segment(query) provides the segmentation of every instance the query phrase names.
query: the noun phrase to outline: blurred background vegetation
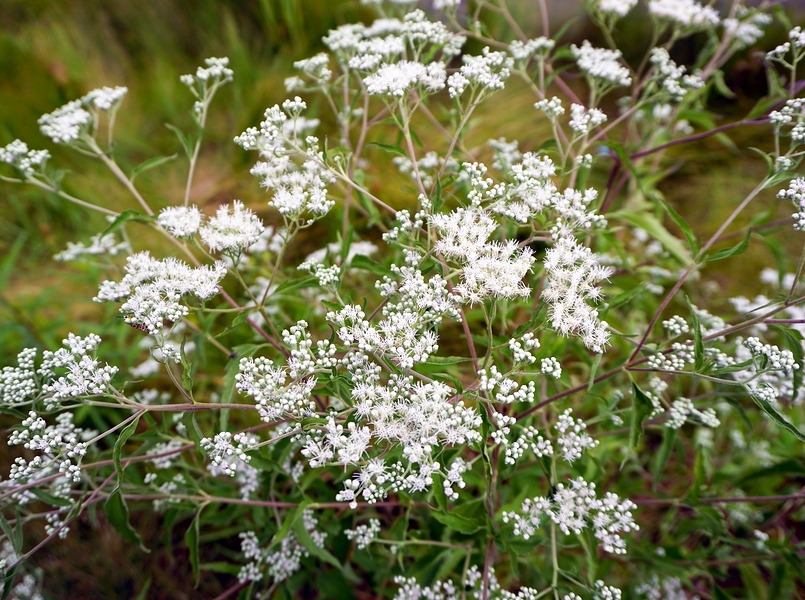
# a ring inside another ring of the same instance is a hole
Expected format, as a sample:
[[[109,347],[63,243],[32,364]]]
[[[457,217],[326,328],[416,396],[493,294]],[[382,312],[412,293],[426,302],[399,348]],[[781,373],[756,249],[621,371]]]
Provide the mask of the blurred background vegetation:
[[[96,87],[124,85],[130,89],[118,116],[116,157],[127,171],[150,157],[176,155],[180,146],[166,123],[190,130],[192,98],[178,76],[194,71],[206,56],[228,56],[235,73],[234,83],[224,87],[214,101],[191,198],[209,215],[217,205],[240,198],[270,224],[274,219],[265,206],[265,196],[248,172],[254,158],[231,143],[232,137],[260,121],[264,109],[286,98],[283,80],[293,72],[292,62],[322,50],[321,37],[340,24],[373,18],[372,11],[354,0],[1,0],[0,11],[0,146],[20,137],[33,148],[48,148],[53,154],[52,164],[67,170],[63,188],[77,197],[118,210],[136,209],[136,202],[100,163],[54,145],[38,132],[37,118]],[[113,319],[116,306],[91,303],[101,271],[94,267],[55,262],[51,257],[71,241],[84,241],[106,227],[103,218],[36,190],[0,182],[0,365],[11,363],[18,350],[29,345],[54,349],[69,330],[82,334],[92,331],[124,341],[130,332]],[[195,591],[179,529],[167,527],[152,514],[138,516],[138,528],[154,550],[150,555],[122,542],[99,514],[89,513],[67,538],[44,549],[34,562],[44,570],[46,590],[58,598],[126,598],[171,598],[214,597],[232,580],[205,573]],[[731,132],[734,148],[712,139],[686,148],[668,162],[674,172],[661,189],[701,236],[708,235],[765,173],[764,163],[743,148],[769,146],[768,128],[749,128]],[[490,138],[520,139],[522,150],[534,150],[550,133],[532,106],[534,98],[513,79],[505,91],[479,112],[468,146],[479,146]],[[727,121],[743,116],[765,92],[765,78],[754,48],[749,48],[727,66],[727,81],[735,97],[712,97],[712,109]],[[138,187],[154,208],[176,203],[183,197],[187,165],[182,157],[138,177]],[[732,263],[719,263],[718,280],[726,290],[750,293],[761,267],[773,264],[767,250],[760,247]],[[391,205],[404,206],[416,198],[409,181],[384,169],[367,182],[374,193]],[[553,2],[555,28],[575,18],[564,42],[585,38],[603,43],[575,3]],[[616,39],[623,42],[627,60],[644,52],[648,36],[637,13],[622,22]],[[526,34],[537,36],[542,32],[533,0],[520,0],[509,3]],[[311,232],[308,251],[334,239],[338,227],[336,219]],[[772,26],[757,48],[771,48],[785,37],[783,29]],[[778,207],[770,191],[761,201],[764,208],[789,217],[790,207]],[[327,132],[329,116],[313,97],[308,101]],[[783,241],[782,252],[795,261],[800,241]],[[513,39],[501,21],[489,26],[502,39]],[[134,249],[157,246],[156,240],[137,238]],[[702,42],[694,37],[686,42],[691,49]],[[746,225],[751,213],[734,226]],[[174,537],[174,545],[158,543]]]

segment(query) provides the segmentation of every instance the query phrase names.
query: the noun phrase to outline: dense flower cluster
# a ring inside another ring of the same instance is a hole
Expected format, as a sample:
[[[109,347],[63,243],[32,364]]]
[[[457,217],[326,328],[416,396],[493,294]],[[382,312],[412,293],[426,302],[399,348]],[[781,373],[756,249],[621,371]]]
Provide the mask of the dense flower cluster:
[[[120,309],[127,323],[141,325],[151,334],[161,333],[165,320],[174,323],[185,317],[189,312],[189,307],[180,303],[181,297],[191,294],[202,300],[212,297],[218,292],[218,284],[226,273],[226,267],[221,261],[212,266],[206,265],[194,268],[175,258],[155,259],[146,251],[129,256],[125,270],[125,275],[119,282],[105,281],[101,284],[98,294],[94,299],[96,302],[125,300]]]
[[[620,51],[593,47],[586,39],[581,46],[571,45],[571,49],[579,67],[593,81],[598,80],[608,85],[623,86],[629,86],[632,80],[629,70],[620,63],[622,56]]]
[[[718,24],[720,20],[718,13],[712,6],[704,6],[695,0],[649,0],[648,7],[650,13],[658,18],[674,22],[682,27],[697,28]]]
[[[591,528],[601,547],[605,551],[623,555],[626,551],[625,543],[619,534],[637,530],[639,526],[633,520],[632,511],[638,507],[629,500],[621,501],[617,495],[608,492],[602,499],[596,497],[594,485],[579,477],[570,481],[569,487],[559,483],[553,496],[548,498],[540,497],[525,500],[521,506],[522,515],[515,512],[503,512],[504,522],[513,521],[515,535],[528,539],[535,534],[544,517],[550,518],[566,535],[572,532],[578,535],[584,529]]]
[[[4,162],[19,170],[27,177],[32,177],[38,169],[43,169],[47,161],[50,157],[50,153],[46,150],[33,150],[28,148],[27,144],[19,140],[15,140],[4,147],[0,148],[0,162]]]

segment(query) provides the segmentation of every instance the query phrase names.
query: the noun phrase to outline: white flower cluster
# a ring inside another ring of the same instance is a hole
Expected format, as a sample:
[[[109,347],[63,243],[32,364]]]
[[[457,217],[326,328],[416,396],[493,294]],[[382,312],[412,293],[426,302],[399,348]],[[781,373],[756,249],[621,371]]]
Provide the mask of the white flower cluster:
[[[354,69],[363,72],[363,80],[368,93],[395,99],[404,98],[412,89],[417,89],[421,95],[436,92],[445,87],[446,73],[446,63],[459,52],[466,38],[452,34],[440,21],[429,21],[423,10],[413,10],[402,19],[379,19],[369,27],[359,24],[344,25],[330,32],[323,41],[328,46],[343,70]],[[326,67],[318,67],[307,61],[296,65],[319,86],[326,84],[332,75]],[[295,78],[285,83],[291,89],[298,89],[305,84],[302,78]],[[320,64],[326,64],[326,55],[316,61]]]
[[[658,353],[648,357],[648,365],[653,369],[664,371],[681,371],[685,369],[686,361],[682,358],[674,354],[668,354]]]
[[[509,349],[512,354],[512,360],[514,364],[532,364],[536,361],[536,357],[532,354],[532,350],[538,349],[540,345],[539,341],[535,338],[532,332],[524,333],[520,338],[511,338],[508,343]]]
[[[626,550],[625,541],[618,535],[623,532],[635,531],[640,528],[633,520],[632,511],[638,507],[628,499],[623,501],[614,493],[608,493],[601,499],[597,498],[595,492],[595,484],[586,482],[582,477],[570,481],[569,487],[559,483],[553,496],[549,498],[539,497],[524,500],[521,509],[522,515],[512,511],[502,513],[504,522],[514,521],[514,534],[528,539],[535,534],[543,518],[547,516],[566,534],[573,532],[578,534],[590,525],[603,550],[617,554],[624,554]]]
[[[435,251],[458,261],[462,266],[462,281],[454,289],[463,302],[478,303],[487,297],[500,298],[526,297],[532,292],[522,281],[523,277],[530,272],[534,261],[532,250],[527,247],[520,249],[514,240],[490,241],[491,234],[497,229],[497,223],[482,209],[471,207],[458,209],[448,214],[431,215],[431,224],[436,228],[439,238],[435,246]]]
[[[220,206],[215,216],[199,229],[200,236],[211,252],[220,252],[238,255],[244,251],[258,240],[264,229],[262,221],[239,201],[235,200],[230,211],[229,205]]]
[[[495,157],[493,163],[493,167],[499,171],[504,172],[510,170],[513,165],[521,160],[524,157],[518,148],[520,143],[516,140],[509,142],[503,137],[496,140],[492,139],[488,141],[489,146],[493,149]]]
[[[453,157],[446,160],[434,151],[429,151],[421,158],[417,160],[416,164],[417,168],[415,170],[412,162],[407,156],[396,156],[391,160],[398,168],[401,173],[409,175],[413,179],[415,179],[418,172],[424,188],[430,188],[434,185],[436,176],[443,168],[443,175],[455,174],[459,171],[460,165]]]
[[[621,51],[593,47],[588,40],[584,40],[581,47],[572,44],[570,48],[580,69],[594,82],[602,83],[607,86],[627,86],[631,84],[632,80],[629,70],[620,63],[622,56]]]
[[[20,445],[30,450],[41,452],[38,458],[53,462],[58,465],[58,471],[74,483],[80,481],[80,464],[87,451],[87,445],[86,441],[92,438],[94,432],[89,432],[75,426],[73,422],[73,413],[65,412],[58,415],[55,424],[47,425],[44,419],[38,416],[36,412],[30,411],[27,418],[21,422],[22,429],[13,431],[9,437],[8,446]],[[12,479],[28,478],[27,472],[18,460],[12,468]]]
[[[538,37],[525,42],[518,40],[512,41],[509,47],[509,52],[516,61],[525,61],[536,55],[543,57],[555,47],[555,41],[543,36]]]
[[[243,394],[254,398],[261,418],[266,422],[272,422],[290,416],[301,418],[312,415],[315,410],[315,404],[311,399],[311,394],[316,382],[316,377],[299,378],[293,377],[288,383],[289,371],[288,367],[279,367],[265,357],[240,359],[239,372],[236,376],[236,387]],[[311,367],[305,375],[312,373]]]
[[[573,103],[571,106],[571,119],[569,123],[570,128],[578,135],[585,135],[608,120],[606,114],[599,109],[595,108],[588,111],[583,105]]]
[[[77,141],[84,134],[88,132],[90,127],[95,121],[96,117],[87,110],[109,110],[117,107],[128,90],[124,87],[109,88],[105,87],[90,92],[80,99],[71,101],[51,113],[43,115],[38,121],[42,134],[52,139],[54,143],[69,143]]]
[[[795,221],[794,228],[798,230],[805,230],[805,178],[795,178],[789,183],[789,187],[785,190],[781,190],[777,195],[778,198],[788,200],[792,203],[800,210],[792,215]]]
[[[676,315],[662,322],[662,326],[667,330],[671,336],[678,336],[684,334],[689,333],[690,329],[687,323],[683,317]]]
[[[381,66],[376,72],[366,77],[364,81],[368,94],[386,96],[393,98],[402,99],[412,90],[416,88],[422,92],[433,93],[445,88],[446,73],[445,66],[442,62],[437,62],[427,65],[413,61],[402,61],[395,63]]]
[[[54,256],[55,260],[68,262],[79,260],[87,256],[96,256],[106,254],[113,256],[121,253],[130,251],[130,246],[127,241],[118,242],[113,234],[110,233],[105,235],[97,234],[90,238],[90,242],[87,246],[80,242],[68,242],[67,248]]]
[[[606,585],[603,580],[597,580],[595,583],[593,592],[593,600],[621,600],[622,596],[622,591],[619,589],[613,586]]]
[[[257,439],[244,433],[232,434],[228,432],[217,433],[213,438],[203,438],[199,444],[209,455],[211,465],[216,467],[229,476],[234,476],[237,468],[237,460],[248,463],[251,458],[245,453],[257,444]]]
[[[789,374],[800,367],[793,354],[790,350],[781,350],[776,346],[768,344],[763,344],[757,337],[750,337],[743,342],[744,346],[750,351],[753,357],[755,357],[758,368],[763,370],[782,371]]]
[[[381,531],[381,525],[378,519],[373,518],[366,524],[359,525],[354,529],[345,529],[344,533],[348,540],[354,540],[358,550],[362,550],[368,547]]]
[[[196,205],[184,207],[186,206],[167,207],[161,210],[158,219],[158,224],[175,237],[180,238],[189,238],[193,237],[200,227],[203,219],[203,215]]]
[[[105,86],[104,87],[93,90],[82,98],[82,102],[86,105],[94,108],[100,110],[108,111],[119,104],[128,91],[128,87],[118,86],[113,88]]]
[[[117,367],[101,364],[93,355],[101,342],[101,338],[93,333],[84,338],[69,333],[67,339],[63,340],[65,347],[54,352],[44,350],[42,363],[37,373],[46,381],[42,389],[50,396],[45,399],[45,407],[50,410],[63,399],[103,394],[108,390],[112,378],[118,371]]]
[[[668,412],[668,419],[665,425],[671,429],[678,429],[693,418],[699,423],[707,427],[714,428],[719,426],[720,422],[713,408],[708,408],[701,412],[695,408],[692,401],[686,398],[679,398],[673,402]]]
[[[0,162],[4,162],[21,171],[25,177],[33,177],[36,171],[44,169],[46,162],[50,157],[49,151],[45,150],[33,150],[28,148],[27,144],[18,139],[10,143],[0,149]]]
[[[689,91],[700,89],[704,86],[704,81],[696,74],[686,74],[686,67],[678,65],[671,59],[667,50],[660,47],[652,49],[650,60],[654,68],[654,75],[658,80],[659,84],[671,97],[673,101],[680,102]]]
[[[637,3],[637,0],[597,0],[596,6],[600,11],[621,17],[625,16]]]
[[[39,579],[33,574],[25,574],[19,582],[14,585],[9,596],[10,600],[45,600],[45,596],[42,593],[41,571]],[[64,538],[60,533],[59,538]]]
[[[262,159],[253,166],[251,173],[260,178],[263,187],[275,192],[269,204],[290,220],[299,220],[304,213],[309,213],[314,219],[322,217],[334,206],[334,201],[327,198],[327,186],[335,182],[335,177],[324,164],[323,154],[319,149],[319,140],[309,135],[302,143],[297,136],[304,129],[298,126],[301,114],[307,105],[298,96],[293,100],[286,100],[281,107],[277,105],[265,110],[265,119],[258,128],[249,128],[234,141],[247,150],[258,150]],[[301,164],[294,162],[293,157],[298,157]]]
[[[565,111],[560,98],[555,96],[548,100],[547,98],[535,103],[534,107],[539,110],[543,111],[554,123],[559,117],[565,113]]]
[[[371,70],[381,64],[389,65],[395,59],[407,53],[416,60],[441,52],[441,61],[444,65],[453,57],[458,55],[465,40],[463,36],[452,34],[444,24],[438,21],[429,21],[424,11],[417,9],[405,15],[403,20],[392,18],[378,19],[369,27],[359,23],[343,25],[329,33],[322,41],[334,54],[342,68],[351,68],[363,70]]]
[[[507,464],[515,464],[517,460],[521,458],[529,447],[536,457],[550,456],[554,455],[553,447],[550,442],[541,436],[536,428],[531,425],[523,429],[523,435],[513,442],[506,445],[504,456],[504,462]]]
[[[685,591],[679,578],[673,577],[665,578],[661,580],[658,575],[654,574],[649,581],[638,586],[636,590],[637,594],[643,595],[648,600],[686,600],[690,597]]]
[[[400,587],[395,595],[393,600],[458,600],[462,597],[457,587],[452,581],[436,581],[432,586],[424,586],[419,584],[415,578],[398,575],[394,577],[394,583]]]
[[[194,105],[193,110],[196,115],[200,115],[204,105],[204,101],[209,99],[216,88],[224,84],[233,80],[233,70],[228,67],[229,61],[227,57],[215,58],[217,57],[211,57],[204,60],[205,67],[199,66],[194,74],[187,74],[180,76],[180,81],[189,88],[191,92],[198,100]]]
[[[505,80],[509,77],[514,62],[515,61],[504,52],[495,52],[486,47],[479,56],[463,55],[462,59],[463,65],[449,77],[447,81],[450,97],[454,98],[462,96],[468,86],[474,91],[480,88],[491,93],[497,90],[503,89]]]
[[[145,251],[128,256],[124,277],[120,282],[102,281],[98,294],[93,300],[97,302],[125,300],[120,309],[127,323],[143,326],[150,335],[162,333],[164,319],[173,322],[179,321],[189,313],[188,307],[180,304],[181,297],[191,293],[200,299],[207,299],[218,293],[218,284],[227,272],[223,262],[217,262],[212,266],[191,267],[182,261],[172,257],[161,260],[152,257]]]
[[[301,559],[309,556],[309,551],[297,541],[294,535],[290,533],[279,542],[279,549],[273,552],[269,550],[273,543],[267,548],[261,548],[256,534],[252,530],[240,534],[241,542],[241,551],[245,559],[250,561],[241,568],[238,574],[238,578],[241,583],[261,581],[266,574],[275,584],[286,580],[299,570],[301,566]],[[323,549],[327,534],[317,530],[318,521],[313,515],[312,509],[305,509],[302,514],[302,520],[305,528],[314,544]]]
[[[505,377],[498,369],[496,365],[492,365],[489,369],[480,369],[478,373],[479,382],[478,389],[490,395],[490,399],[496,403],[509,404],[516,402],[521,402],[530,403],[534,401],[536,393],[536,387],[534,381],[529,381],[525,387],[521,387],[515,380]]]
[[[590,249],[579,244],[572,237],[561,237],[553,248],[546,252],[544,263],[547,280],[542,296],[550,305],[549,314],[551,319],[552,327],[563,335],[580,335],[588,348],[596,352],[602,352],[610,337],[606,322],[598,320],[598,311],[589,305],[589,301],[598,302],[601,298],[601,289],[596,286],[598,282],[607,279],[612,272],[611,268],[601,266]]]
[[[563,458],[570,464],[580,457],[585,449],[594,448],[600,443],[592,438],[586,433],[586,424],[581,420],[572,418],[572,409],[568,408],[559,417],[555,426],[559,435],[557,441]]]
[[[762,37],[764,33],[763,28],[772,23],[772,17],[764,12],[757,11],[753,11],[743,6],[739,6],[736,12],[736,18],[725,18],[722,23],[724,27],[725,34],[734,38],[739,48],[747,47],[752,45]]]
[[[805,101],[799,98],[795,98],[786,101],[785,105],[778,111],[772,111],[769,115],[769,119],[774,127],[775,133],[778,136],[782,131],[784,126],[792,126],[787,135],[790,137],[792,149],[805,141]]]
[[[462,401],[455,404],[449,402],[455,391],[443,383],[414,381],[411,376],[393,376],[385,386],[380,383],[380,366],[373,364],[365,354],[354,352],[347,355],[343,360],[355,383],[351,394],[359,422],[339,423],[331,415],[323,431],[312,431],[307,435],[302,453],[313,467],[329,464],[364,464],[353,480],[345,481],[345,489],[336,496],[336,500],[349,502],[354,508],[358,498],[371,503],[383,498],[390,492],[406,491],[412,493],[426,490],[433,482],[432,475],[440,471],[441,465],[433,460],[433,454],[444,446],[480,442],[481,417],[474,408],[466,407]],[[378,451],[382,454],[389,449],[401,448],[402,459],[394,462],[392,458],[371,458],[364,463],[363,455],[373,449],[370,443],[373,438]],[[458,476],[463,472],[461,465],[453,465],[446,478],[461,487]]]
[[[52,139],[54,143],[68,143],[76,141],[92,121],[92,115],[84,109],[82,100],[74,100],[64,105],[53,112],[43,115],[38,121],[42,134]]]
[[[717,10],[710,6],[704,6],[695,0],[650,0],[648,6],[650,14],[660,19],[672,21],[685,28],[700,28],[718,24],[720,20]]]
[[[5,366],[0,371],[0,402],[4,405],[28,403],[37,393],[38,387],[35,368],[36,348],[29,348],[21,351],[17,356],[17,367]]]

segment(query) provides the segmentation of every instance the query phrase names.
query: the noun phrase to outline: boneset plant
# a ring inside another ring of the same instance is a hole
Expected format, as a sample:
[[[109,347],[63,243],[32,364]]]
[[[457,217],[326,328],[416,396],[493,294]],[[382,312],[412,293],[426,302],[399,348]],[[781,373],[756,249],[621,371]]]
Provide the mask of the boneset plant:
[[[17,420],[6,441],[21,448],[1,485],[5,597],[40,598],[36,550],[67,535],[75,518],[99,505],[126,541],[143,544],[129,510],[160,512],[167,527],[185,527],[190,569],[218,571],[239,597],[350,597],[522,599],[725,598],[768,585],[778,599],[803,593],[802,545],[794,526],[802,504],[802,461],[803,265],[777,239],[796,240],[805,224],[805,178],[797,177],[805,140],[805,107],[795,73],[805,53],[805,33],[776,14],[790,32],[789,41],[762,56],[770,91],[746,117],[717,126],[707,99],[726,88],[720,69],[732,56],[756,45],[773,19],[766,11],[734,2],[726,14],[692,0],[599,0],[585,4],[607,47],[525,35],[504,2],[436,0],[432,14],[399,0],[378,6],[382,19],[340,26],[323,39],[326,51],[296,63],[298,75],[285,80],[290,99],[265,111],[264,120],[233,139],[258,159],[252,170],[281,226],[271,227],[237,199],[207,215],[192,203],[194,174],[212,96],[236,75],[222,57],[181,78],[195,98],[193,133],[176,132],[190,164],[185,195],[160,208],[141,195],[114,148],[114,121],[125,116],[126,87],[101,88],[40,118],[41,132],[54,142],[106,163],[140,208],[95,205],[67,193],[47,154],[17,140],[0,149],[8,184],[33,185],[109,218],[109,227],[86,243],[71,244],[57,259],[100,263],[108,274],[93,300],[114,304],[142,350],[138,364],[107,365],[100,337],[69,335],[61,349],[24,349],[0,375],[2,411]],[[689,143],[748,125],[763,127],[771,144],[745,160],[765,160],[769,171],[745,197],[729,193],[728,216],[713,231],[688,221],[660,192],[674,155]],[[484,112],[514,79],[533,97],[534,111],[515,118],[543,122],[553,134],[546,141],[493,139],[477,145]],[[734,267],[733,257],[764,244],[775,251],[776,265],[752,275],[767,295],[729,298],[709,278]],[[630,11],[643,11],[650,44],[628,63],[614,44]],[[331,227],[333,241],[306,257],[294,245],[309,229]],[[386,203],[389,168],[404,176],[405,207]],[[700,50],[685,66],[673,60],[676,44],[697,34]],[[756,206],[767,189],[791,215],[781,220]],[[148,227],[164,235],[165,244],[142,248],[130,233]],[[86,406],[114,424],[104,431],[87,429]],[[485,19],[503,22],[517,39],[491,38]],[[312,115],[305,98],[320,98],[331,129]],[[46,537],[32,546],[24,532],[43,520]],[[752,226],[730,227],[747,212]]]

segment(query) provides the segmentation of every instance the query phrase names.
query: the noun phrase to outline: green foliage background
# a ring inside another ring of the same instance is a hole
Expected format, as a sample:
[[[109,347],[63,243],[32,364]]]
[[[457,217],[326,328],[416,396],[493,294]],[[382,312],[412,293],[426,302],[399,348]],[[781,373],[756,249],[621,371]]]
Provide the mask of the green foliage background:
[[[98,86],[127,85],[130,90],[118,117],[117,136],[124,168],[130,169],[150,157],[174,155],[180,147],[165,122],[188,128],[192,100],[178,77],[192,71],[206,56],[229,56],[236,78],[214,100],[192,197],[207,214],[220,204],[239,197],[268,223],[272,220],[254,179],[247,173],[253,159],[230,142],[235,134],[260,121],[264,109],[286,98],[283,79],[292,72],[292,61],[312,55],[321,48],[320,38],[340,23],[373,18],[369,10],[350,0],[183,1],[179,0],[3,0],[0,9],[0,145],[18,138],[53,152],[53,163],[68,169],[64,187],[70,194],[120,210],[135,208],[135,202],[102,165],[53,145],[38,132],[38,117]],[[83,240],[104,228],[103,219],[33,189],[2,185],[0,197],[0,364],[10,363],[19,348],[33,345],[54,350],[69,330],[81,334],[92,331],[116,341],[120,354],[125,353],[128,331],[113,320],[116,307],[91,303],[99,274],[92,267],[59,264],[51,259],[68,241]],[[188,523],[173,527],[152,513],[136,514],[134,520],[151,553],[145,554],[119,537],[99,512],[90,512],[66,539],[44,549],[35,562],[44,569],[48,592],[79,598],[172,598],[215,597],[228,582],[205,570],[196,590],[183,537]],[[688,148],[662,190],[702,237],[711,234],[738,198],[746,194],[766,172],[764,163],[740,148],[768,146],[767,131],[747,129],[731,134],[735,146],[713,139]],[[551,134],[532,108],[533,101],[514,80],[492,105],[484,107],[468,145],[480,144],[492,136],[521,140],[524,151],[534,149]],[[765,80],[749,48],[727,68],[736,97],[711,99],[721,114],[743,115],[762,92],[756,82]],[[180,158],[138,178],[138,186],[156,208],[175,202],[184,192],[186,163]],[[746,256],[719,264],[719,280],[726,292],[752,293],[760,266],[770,263],[769,251],[756,244]],[[408,180],[381,169],[369,184],[370,190],[395,207],[415,200]],[[335,238],[338,218],[312,229],[296,250],[301,254]],[[530,2],[513,3],[526,33],[539,34]],[[785,34],[772,28],[759,47],[773,47]],[[788,207],[778,208],[770,191],[763,199],[766,208],[788,217]],[[789,256],[797,256],[800,242],[785,239],[782,246]],[[593,35],[588,25],[580,21],[574,31],[583,36]],[[625,22],[622,31],[631,32],[638,23]],[[641,40],[639,27],[631,41],[638,47]],[[734,225],[745,227],[751,213]],[[640,520],[652,520],[647,507]],[[504,25],[492,23],[505,38]],[[148,239],[151,248],[162,243]]]

